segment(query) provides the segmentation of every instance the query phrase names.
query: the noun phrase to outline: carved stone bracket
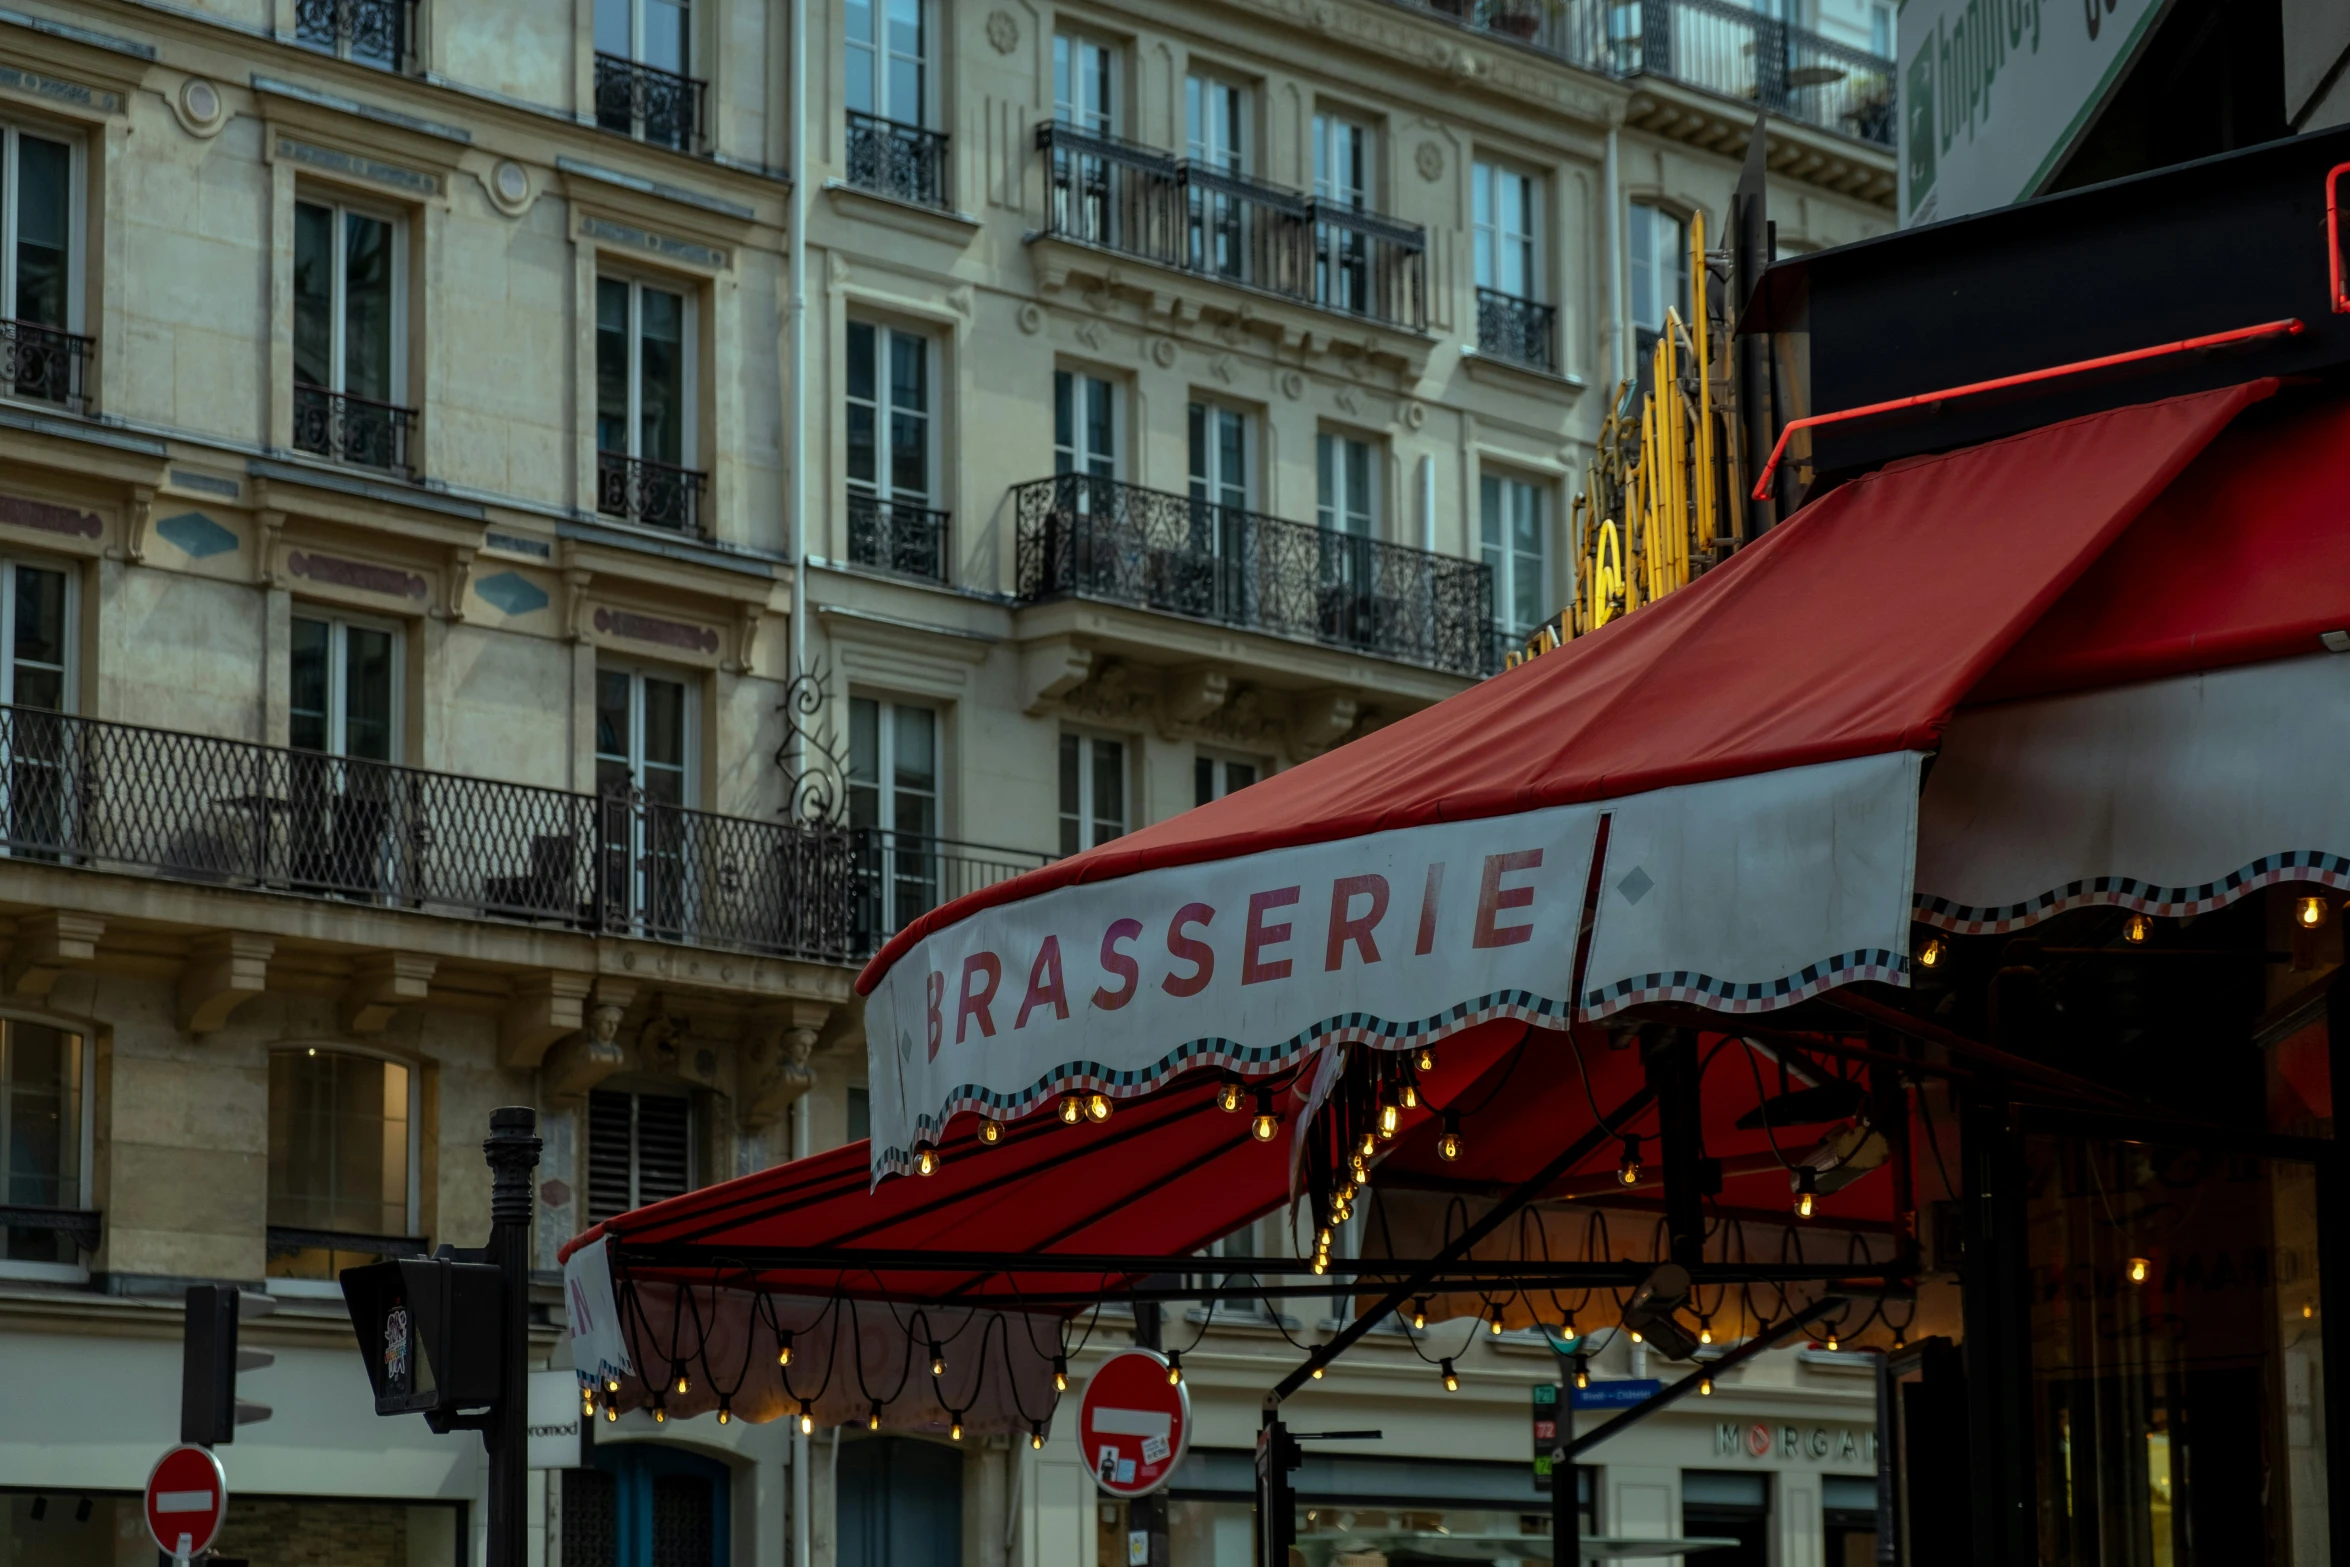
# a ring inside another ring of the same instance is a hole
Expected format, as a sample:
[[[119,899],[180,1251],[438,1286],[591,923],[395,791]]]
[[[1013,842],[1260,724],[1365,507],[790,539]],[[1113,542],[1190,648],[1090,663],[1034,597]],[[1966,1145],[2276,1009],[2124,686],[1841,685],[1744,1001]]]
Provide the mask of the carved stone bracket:
[[[554,1047],[542,1061],[543,1084],[551,1098],[560,1101],[582,1100],[591,1090],[625,1064],[626,1054],[617,1037],[635,986],[603,979],[596,985],[592,1004],[587,1008],[585,1026]]]
[[[105,925],[103,920],[91,915],[61,911],[46,911],[19,918],[4,977],[8,992],[30,999],[44,999],[67,968],[91,962]]]
[[[274,951],[273,938],[238,932],[218,932],[193,939],[178,985],[178,1021],[183,1030],[198,1036],[218,1031],[241,1004],[265,991],[268,965]]]
[[[1040,715],[1087,680],[1094,668],[1094,654],[1091,648],[1067,639],[1056,639],[1026,648],[1022,660],[1022,686],[1025,710],[1032,716]]]
[[[515,984],[500,1020],[500,1055],[502,1064],[514,1069],[531,1069],[541,1064],[551,1044],[584,1026],[584,1004],[592,983],[591,975],[564,972],[546,972],[526,976]]]
[[[1186,725],[1202,723],[1225,704],[1232,692],[1232,682],[1229,674],[1223,670],[1203,667],[1178,672],[1169,680],[1164,696],[1164,710],[1170,723]]]
[[[1302,756],[1315,755],[1344,738],[1355,725],[1360,709],[1354,696],[1340,691],[1326,690],[1301,694],[1293,700],[1289,730],[1290,744]]]
[[[344,1030],[353,1034],[373,1034],[383,1032],[400,1006],[424,1003],[438,962],[435,957],[405,952],[368,953],[353,962],[351,978],[339,1003],[339,1019]]]

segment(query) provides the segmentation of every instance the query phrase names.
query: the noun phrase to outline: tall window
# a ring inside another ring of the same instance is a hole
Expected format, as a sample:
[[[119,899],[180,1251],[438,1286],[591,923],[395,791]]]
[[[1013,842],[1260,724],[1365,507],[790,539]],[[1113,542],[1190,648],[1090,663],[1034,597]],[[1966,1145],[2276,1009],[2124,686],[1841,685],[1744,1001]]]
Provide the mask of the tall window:
[[[1874,0],[1869,9],[1870,37],[1870,52],[1882,59],[1890,60],[1894,58],[1897,45],[1897,11],[1895,5],[1884,0]]]
[[[1067,855],[1122,836],[1128,829],[1125,747],[1121,741],[1088,735],[1064,734],[1060,741],[1059,774],[1060,814],[1060,853]]]
[[[1323,431],[1317,435],[1317,522],[1323,530],[1369,538],[1377,532],[1377,480],[1374,444],[1367,440]]]
[[[397,629],[341,619],[296,615],[292,624],[290,683],[290,743],[295,750],[381,762],[398,760],[399,685],[399,634]]]
[[[401,220],[341,205],[299,201],[295,205],[295,249],[293,279],[294,444],[300,449],[374,468],[405,467],[410,416],[405,408],[405,261]]]
[[[1116,477],[1119,420],[1117,390],[1113,382],[1080,372],[1057,369],[1055,373],[1055,472],[1083,474],[1106,479]]]
[[[845,91],[848,110],[911,126],[928,124],[927,30],[924,0],[845,0]]]
[[[1687,227],[1680,217],[1646,202],[1633,202],[1629,214],[1629,279],[1636,347],[1643,365],[1663,331],[1668,310],[1677,310],[1687,320],[1690,282]]]
[[[1191,74],[1186,82],[1188,156],[1195,164],[1236,175],[1244,173],[1248,162],[1247,95],[1245,88],[1209,76]],[[1190,264],[1225,276],[1240,277],[1246,269],[1250,204],[1238,194],[1202,182],[1188,187]]]
[[[847,452],[849,488],[854,492],[918,508],[930,506],[933,497],[930,343],[918,334],[851,320],[847,329]]]
[[[1359,211],[1369,208],[1372,199],[1371,132],[1367,126],[1337,114],[1316,113],[1313,123],[1314,197],[1339,208]],[[1349,311],[1362,311],[1369,305],[1369,240],[1361,232],[1338,225],[1322,224],[1316,234],[1316,297],[1319,302]]]
[[[77,1209],[91,1206],[84,1165],[84,1051],[82,1037],[30,1021],[0,1019],[0,1205]],[[70,1237],[47,1229],[0,1224],[0,1260],[71,1265],[80,1262],[77,1245]]]
[[[0,559],[0,699],[14,706],[70,713],[74,705],[70,666],[72,642],[71,581],[65,570]]]
[[[690,10],[684,0],[595,0],[595,44],[596,52],[684,76],[690,70]]]
[[[1473,168],[1474,267],[1477,287],[1522,299],[1534,299],[1539,291],[1535,244],[1537,215],[1535,182],[1528,174],[1480,160]]]
[[[928,707],[854,696],[851,701],[848,805],[851,827],[872,831],[867,893],[871,901],[864,924],[875,934],[891,933],[937,904],[940,893],[936,838],[940,829],[938,730],[936,711]]]
[[[595,0],[595,108],[599,127],[682,151],[698,145],[704,120],[703,84],[692,79],[691,17],[686,0]]]
[[[682,680],[630,669],[600,668],[597,677],[596,731],[598,795],[627,795],[633,806],[603,811],[605,896],[630,907],[653,934],[681,928],[687,909],[690,819],[683,812],[693,799],[692,744],[696,733],[689,686]]]
[[[1202,755],[1194,758],[1195,805],[1203,805],[1249,786],[1258,780],[1263,768],[1256,762]]]
[[[416,1210],[416,1076],[405,1064],[312,1046],[276,1050],[270,1056],[268,1190],[271,1277],[331,1280],[341,1268],[385,1255],[382,1239],[412,1237]]]
[[[693,420],[693,303],[685,294],[642,281],[607,277],[598,279],[596,346],[599,510],[646,523],[692,531],[699,476],[686,480],[695,439]]]
[[[1235,510],[1247,510],[1251,507],[1253,490],[1251,420],[1245,412],[1209,401],[1192,401],[1188,407],[1190,492],[1193,500]]]
[[[1523,480],[1495,474],[1481,476],[1481,558],[1493,571],[1497,630],[1513,638],[1529,632],[1546,617],[1551,606],[1545,498],[1543,488]]]
[[[71,335],[81,330],[81,294],[77,262],[79,243],[77,148],[69,142],[11,126],[0,126],[0,229],[0,291],[9,321],[0,328],[14,343],[14,375],[6,387],[16,395],[79,407],[83,405],[86,344]]]
[[[1087,133],[1106,136],[1116,133],[1116,53],[1111,47],[1085,38],[1058,33],[1054,40],[1055,119]]]
[[[683,1095],[598,1089],[590,1091],[588,1111],[587,1187],[588,1223],[595,1224],[644,1205],[680,1195],[694,1187],[691,1101]]]

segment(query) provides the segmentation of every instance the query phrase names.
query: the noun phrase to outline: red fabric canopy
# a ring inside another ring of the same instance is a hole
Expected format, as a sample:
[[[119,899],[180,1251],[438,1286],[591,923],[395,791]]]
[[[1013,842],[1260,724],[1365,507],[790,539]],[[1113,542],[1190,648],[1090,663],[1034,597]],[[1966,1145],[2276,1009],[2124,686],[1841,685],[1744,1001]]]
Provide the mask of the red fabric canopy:
[[[1971,449],[1897,465],[1839,488],[1681,592],[1405,720],[1222,800],[943,905],[897,933],[858,978],[866,994],[905,950],[974,912],[1083,882],[1409,826],[1493,816],[1842,759],[1933,747],[1951,713],[1982,677],[2242,409],[2275,389],[2264,381],[2091,415]]]

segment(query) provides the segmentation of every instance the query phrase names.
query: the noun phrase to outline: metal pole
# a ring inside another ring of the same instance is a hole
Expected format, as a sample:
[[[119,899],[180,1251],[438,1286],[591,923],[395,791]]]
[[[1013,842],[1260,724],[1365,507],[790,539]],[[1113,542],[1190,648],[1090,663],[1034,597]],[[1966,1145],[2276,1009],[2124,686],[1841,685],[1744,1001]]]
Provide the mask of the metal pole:
[[[529,1107],[503,1107],[490,1113],[491,1134],[482,1147],[492,1174],[490,1258],[503,1273],[499,1401],[484,1435],[489,1459],[487,1567],[525,1567],[527,1544],[527,1402],[529,1298],[529,1237],[533,1207],[532,1174],[539,1161],[543,1141],[535,1134],[536,1112]]]

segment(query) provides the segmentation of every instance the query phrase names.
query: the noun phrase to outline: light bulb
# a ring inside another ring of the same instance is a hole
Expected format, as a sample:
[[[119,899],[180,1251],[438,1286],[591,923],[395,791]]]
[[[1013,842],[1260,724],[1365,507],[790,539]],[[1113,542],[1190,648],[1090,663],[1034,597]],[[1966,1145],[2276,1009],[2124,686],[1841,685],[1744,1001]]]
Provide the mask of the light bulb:
[[[604,1409],[604,1416],[608,1423],[616,1422],[619,1414],[616,1405],[607,1403]]]
[[[793,1335],[791,1330],[780,1330],[779,1335],[779,1345],[777,1359],[778,1367],[788,1367],[792,1363],[793,1353]]]
[[[1946,954],[1947,949],[1945,943],[1938,937],[1928,937],[1917,949],[1917,961],[1922,968],[1931,969],[1939,966]]]
[[[1463,1147],[1457,1112],[1445,1111],[1442,1117],[1442,1128],[1436,1147],[1440,1158],[1448,1162],[1457,1160]]]
[[[2150,1270],[2149,1260],[2143,1257],[2134,1256],[2128,1259],[2127,1272],[2129,1280],[2134,1284],[2142,1284],[2147,1280]]]
[[[1182,1374],[1180,1352],[1169,1350],[1167,1354],[1167,1380],[1170,1386],[1179,1386],[1182,1381]]]
[[[958,1442],[963,1441],[963,1427],[960,1417],[960,1412],[954,1412],[951,1423],[950,1434],[951,1440]]]
[[[1314,1275],[1319,1276],[1327,1272],[1328,1268],[1327,1258],[1325,1254],[1317,1253],[1311,1263],[1311,1271]]]
[[[936,1148],[928,1142],[917,1142],[915,1152],[915,1166],[918,1176],[927,1177],[933,1175],[943,1162]]]
[[[593,1416],[595,1410],[594,1396],[592,1390],[583,1391],[582,1400],[582,1411],[583,1417]]]
[[[1639,1182],[1642,1170],[1639,1136],[1626,1136],[1623,1140],[1617,1178],[1622,1186],[1631,1187]]]
[[[1073,1093],[1063,1094],[1059,1102],[1059,1118],[1065,1125],[1078,1125],[1084,1119],[1084,1108],[1079,1096]]]
[[[2149,939],[2152,929],[2152,920],[2145,914],[2135,912],[2126,917],[2122,929],[2124,940],[2131,944],[2143,944]]]
[[[1045,1444],[1045,1430],[1041,1423],[1034,1426],[1032,1430],[1031,1441],[1032,1449],[1042,1450]]]
[[[1714,1341],[1710,1326],[1710,1320],[1701,1318],[1701,1328],[1699,1336],[1699,1342],[1704,1345],[1711,1345]]]
[[[1636,1330],[1628,1330],[1630,1339],[1633,1344],[1640,1344],[1644,1342],[1643,1334]]]
[[[1362,1136],[1359,1146],[1360,1153],[1366,1160],[1376,1152],[1377,1146],[1377,1138],[1374,1133],[1366,1131]]]
[[[1710,1375],[1703,1375],[1700,1379],[1697,1391],[1702,1396],[1711,1396],[1714,1390],[1713,1382]]]
[[[1903,1331],[1896,1329],[1893,1334],[1891,1346],[1894,1352],[1900,1352],[1906,1348],[1906,1339]]]
[[[1432,1070],[1434,1066],[1434,1061],[1432,1051],[1429,1047],[1423,1045],[1415,1052],[1415,1065],[1417,1070],[1424,1072]]]
[[[662,1405],[656,1401],[653,1407],[653,1417],[657,1425],[666,1423],[666,1412]]]
[[[1400,1124],[1400,1107],[1392,1102],[1382,1102],[1379,1107],[1378,1114],[1379,1135],[1384,1138],[1393,1138]]]
[[[717,1421],[721,1426],[728,1425],[731,1420],[730,1406],[722,1400],[717,1413]]]
[[[983,1118],[978,1131],[978,1141],[985,1145],[992,1146],[1001,1142],[1004,1135],[1004,1128],[1001,1122],[991,1118]]]
[[[1053,1359],[1053,1384],[1056,1392],[1066,1392],[1068,1385],[1067,1365],[1065,1356],[1056,1355]]]
[[[2305,1301],[2301,1307],[2301,1315],[2305,1320],[2314,1318],[2314,1308],[2313,1303]]]
[[[1427,1323],[1427,1318],[1426,1314],[1427,1304],[1424,1299],[1415,1301],[1411,1317],[1411,1325],[1416,1330],[1425,1330]]]
[[[1836,1330],[1829,1329],[1825,1342],[1825,1349],[1831,1353],[1839,1351],[1840,1341]]]
[[[681,1367],[675,1381],[675,1391],[682,1397],[689,1392],[690,1385],[687,1376]]]
[[[1242,1085],[1237,1077],[1226,1075],[1219,1084],[1214,1098],[1218,1108],[1228,1113],[1238,1113],[1242,1104]]]
[[[930,1346],[931,1358],[931,1372],[934,1377],[942,1377],[946,1368],[942,1346],[934,1340]]]
[[[1324,1367],[1319,1364],[1315,1364],[1311,1369],[1311,1378],[1314,1380],[1322,1380],[1324,1376]]]
[[[1255,1109],[1251,1124],[1251,1132],[1254,1139],[1260,1142],[1270,1142],[1277,1135],[1280,1120],[1275,1112],[1272,1092],[1268,1089],[1260,1089],[1256,1094]]]
[[[1794,1202],[1794,1211],[1799,1218],[1808,1220],[1814,1216],[1817,1194],[1815,1172],[1808,1166],[1798,1170],[1796,1196]]]
[[[1441,1361],[1441,1379],[1446,1392],[1458,1392],[1459,1382],[1452,1360],[1448,1358]]]
[[[798,1418],[799,1430],[802,1435],[812,1435],[815,1425],[811,1406],[806,1400],[802,1400]]]
[[[2322,896],[2303,896],[2295,902],[2295,921],[2301,928],[2312,930],[2319,928],[2325,923],[2327,915],[2327,902]]]
[[[1574,1359],[1573,1384],[1576,1389],[1587,1389],[1590,1385],[1590,1377],[1587,1355],[1579,1353]]]
[[[1403,1108],[1408,1109],[1418,1108],[1420,1100],[1416,1084],[1408,1080],[1402,1084],[1400,1091],[1400,1101]]]
[[[1502,1308],[1497,1305],[1491,1308],[1489,1319],[1489,1331],[1494,1336],[1500,1336],[1504,1331],[1504,1314]]]
[[[608,1393],[617,1394],[620,1389],[619,1379],[607,1377],[605,1386]]]
[[[1084,1107],[1087,1118],[1097,1123],[1106,1121],[1112,1114],[1113,1104],[1108,1095],[1097,1088],[1086,1096]]]
[[[877,1432],[881,1426],[882,1413],[880,1403],[876,1402],[869,1408],[868,1429]]]
[[[314,1045],[307,1048],[307,1055],[314,1058],[317,1054],[317,1049]]]

